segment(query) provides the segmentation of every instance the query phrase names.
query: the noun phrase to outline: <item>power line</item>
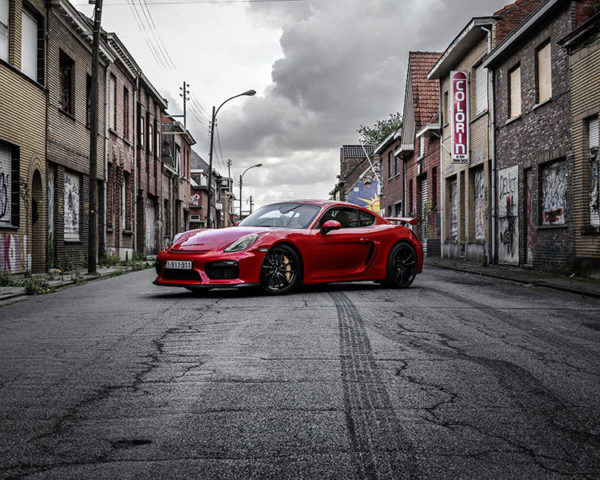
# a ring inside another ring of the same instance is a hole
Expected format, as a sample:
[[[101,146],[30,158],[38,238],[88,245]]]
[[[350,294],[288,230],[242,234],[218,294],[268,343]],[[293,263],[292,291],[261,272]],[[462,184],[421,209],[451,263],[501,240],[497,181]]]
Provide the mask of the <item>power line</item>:
[[[149,5],[175,5],[198,4],[204,4],[223,5],[239,3],[296,3],[305,2],[309,0],[175,0],[171,1],[167,0],[148,1]],[[124,5],[127,3],[122,1],[116,1],[104,3],[104,6],[109,5]],[[72,3],[76,6],[83,6],[89,4],[85,2],[83,3]]]
[[[174,63],[165,46],[161,36],[157,29],[153,18],[148,8],[146,0],[141,0],[142,12],[147,11],[147,18],[149,18],[148,24],[155,37],[155,39],[163,57],[167,60],[167,62],[174,71],[176,68]]]
[[[158,54],[154,46],[150,41],[149,37],[145,34],[146,28],[143,22],[135,4],[134,0],[127,0],[127,4],[128,4],[133,14],[139,29],[141,30],[144,35],[145,41],[152,55],[157,62],[161,67],[166,68],[166,66],[161,58]]]

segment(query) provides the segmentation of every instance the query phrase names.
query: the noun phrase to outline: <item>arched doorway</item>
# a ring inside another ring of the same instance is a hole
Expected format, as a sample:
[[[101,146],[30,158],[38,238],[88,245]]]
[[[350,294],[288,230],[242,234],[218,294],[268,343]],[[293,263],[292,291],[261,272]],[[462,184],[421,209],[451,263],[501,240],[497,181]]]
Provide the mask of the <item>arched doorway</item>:
[[[45,253],[46,255],[45,236],[45,210],[44,193],[41,172],[37,169],[33,172],[32,185],[31,209],[30,210],[31,216],[30,220],[32,229],[31,240],[32,273],[44,273],[46,269]]]

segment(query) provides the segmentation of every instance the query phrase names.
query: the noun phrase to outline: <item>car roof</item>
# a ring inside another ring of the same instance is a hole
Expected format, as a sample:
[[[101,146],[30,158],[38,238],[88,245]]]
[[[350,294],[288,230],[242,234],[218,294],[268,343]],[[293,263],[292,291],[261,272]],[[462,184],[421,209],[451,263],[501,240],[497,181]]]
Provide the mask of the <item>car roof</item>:
[[[330,200],[310,199],[293,199],[291,200],[281,201],[272,203],[272,205],[278,204],[289,203],[299,203],[313,205],[321,207],[327,207],[337,205],[339,205],[352,207],[365,208],[358,205],[347,202],[341,201]]]

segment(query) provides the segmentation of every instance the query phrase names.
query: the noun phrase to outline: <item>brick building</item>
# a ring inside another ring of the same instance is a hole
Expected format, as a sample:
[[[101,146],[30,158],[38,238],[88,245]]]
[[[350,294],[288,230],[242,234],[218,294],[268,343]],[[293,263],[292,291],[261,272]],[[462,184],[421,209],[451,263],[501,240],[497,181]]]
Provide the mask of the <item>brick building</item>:
[[[83,267],[87,263],[88,245],[88,235],[90,146],[91,34],[89,19],[81,15],[67,0],[52,0],[49,7],[47,58],[48,118],[47,143],[48,238],[48,265],[64,268]],[[100,224],[103,215],[103,193],[105,146],[104,137],[105,122],[104,99],[106,67],[113,57],[102,43],[100,58],[98,101],[98,124],[99,128],[97,156],[98,219]],[[98,225],[98,251],[102,251],[104,242],[102,225]]]
[[[340,169],[339,182],[330,194],[335,198],[343,201],[347,201],[351,189],[358,183],[361,176],[370,169],[373,158],[374,147],[367,145],[345,145],[340,148]]]
[[[440,187],[443,209],[441,213],[441,256],[449,258],[462,258],[484,262],[494,258],[493,205],[492,199],[494,162],[492,142],[492,117],[490,113],[490,99],[491,93],[489,74],[482,62],[485,56],[539,4],[541,0],[519,0],[488,17],[478,17],[471,19],[448,47],[429,73],[428,79],[439,79],[442,134],[442,143],[440,151],[441,179]]]
[[[579,8],[589,2],[546,0],[530,14],[485,60],[484,67],[493,70],[495,96],[494,121],[496,128],[496,182],[498,262],[502,263],[530,265],[537,269],[571,273],[575,265],[575,222],[573,176],[574,169],[571,138],[571,114],[568,53],[557,43],[585,19],[586,13]]]
[[[382,194],[380,202],[381,208],[381,213],[385,216],[399,216],[403,215],[404,196],[404,191],[402,171],[400,156],[396,153],[400,146],[401,140],[401,128],[387,137],[374,151],[374,155],[379,158],[382,184]]]
[[[440,256],[440,223],[438,207],[439,203],[439,151],[440,147],[438,114],[439,102],[439,82],[427,78],[428,73],[442,54],[438,52],[409,52],[403,114],[403,127],[398,155],[402,161],[403,214],[419,219],[415,231],[422,241],[425,253]]]
[[[167,108],[167,102],[158,92],[142,72],[138,78],[138,87],[135,107],[136,145],[136,237],[136,250],[140,253],[146,255],[156,254],[167,239],[163,232],[167,231],[171,228],[164,223],[171,217],[168,213],[171,206],[169,199],[162,196],[161,155],[161,119]]]
[[[107,141],[105,197],[106,205],[105,229],[106,235],[106,255],[117,256],[124,260],[131,259],[135,250],[135,200],[136,132],[134,118],[137,89],[137,80],[140,70],[131,56],[116,34],[110,32],[107,36],[107,41],[116,59],[108,66],[107,107]]]
[[[598,151],[599,142],[600,88],[600,13],[577,28],[559,43],[568,50],[570,71],[571,113],[571,123],[573,158],[573,188],[572,192],[573,202],[573,218],[575,242],[575,269],[580,274],[600,278],[600,159]]]
[[[44,272],[46,267],[46,195],[45,191],[46,175],[46,71],[45,56],[46,44],[45,37],[46,7],[44,1],[0,0],[0,232],[0,273]]]

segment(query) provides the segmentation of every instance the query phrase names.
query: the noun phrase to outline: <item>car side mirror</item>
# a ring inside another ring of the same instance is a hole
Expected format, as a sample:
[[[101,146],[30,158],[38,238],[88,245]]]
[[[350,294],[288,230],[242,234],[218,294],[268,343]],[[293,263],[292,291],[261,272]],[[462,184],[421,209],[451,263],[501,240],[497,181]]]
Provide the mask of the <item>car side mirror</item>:
[[[342,228],[342,227],[341,223],[335,220],[328,220],[322,225],[320,229],[320,233],[325,234],[332,230],[337,230]]]
[[[241,221],[239,220],[235,222],[234,225],[235,226],[239,226],[239,225]]]

